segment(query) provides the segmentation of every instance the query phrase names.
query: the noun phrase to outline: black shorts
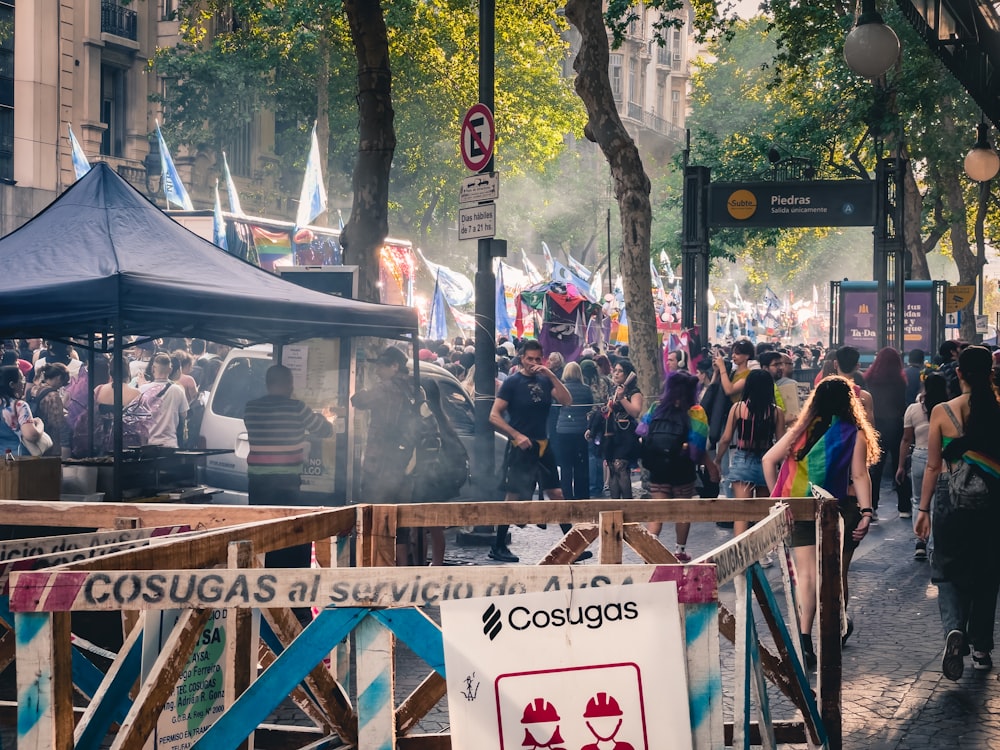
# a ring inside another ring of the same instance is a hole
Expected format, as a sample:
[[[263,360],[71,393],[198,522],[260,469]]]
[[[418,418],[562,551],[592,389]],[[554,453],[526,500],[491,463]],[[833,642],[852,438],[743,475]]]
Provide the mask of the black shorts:
[[[536,483],[543,491],[555,489],[560,487],[558,470],[552,442],[547,442],[544,452],[540,452],[540,444],[533,440],[530,448],[523,450],[517,447],[512,440],[507,445],[504,459],[500,489],[507,494],[514,495],[523,500],[531,499]]]
[[[844,522],[843,551],[855,550],[860,543],[854,540],[852,535],[860,523],[861,515],[857,498],[853,496],[839,499],[839,510]],[[790,543],[790,547],[800,547],[817,545],[815,521],[794,521]]]

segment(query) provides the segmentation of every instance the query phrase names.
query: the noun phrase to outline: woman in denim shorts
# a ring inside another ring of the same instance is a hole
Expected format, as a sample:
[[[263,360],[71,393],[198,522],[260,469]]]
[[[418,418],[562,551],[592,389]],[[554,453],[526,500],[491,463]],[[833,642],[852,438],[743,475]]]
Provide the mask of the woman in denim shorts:
[[[785,432],[784,414],[776,405],[774,379],[767,370],[752,370],[747,376],[740,401],[730,410],[725,429],[719,443],[717,462],[721,463],[722,457],[731,446],[728,478],[732,482],[734,497],[739,498],[765,497],[769,494],[761,463],[762,456]],[[734,535],[739,535],[749,528],[748,521],[734,521]]]

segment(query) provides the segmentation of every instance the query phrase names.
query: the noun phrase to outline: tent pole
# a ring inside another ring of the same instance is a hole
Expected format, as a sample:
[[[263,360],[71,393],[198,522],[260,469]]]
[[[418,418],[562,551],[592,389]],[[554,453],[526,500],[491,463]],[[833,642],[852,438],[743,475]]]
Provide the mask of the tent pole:
[[[114,332],[114,336],[112,369],[115,386],[114,391],[114,446],[112,493],[114,502],[122,502],[122,493],[123,422],[122,415],[123,411],[124,357],[124,343],[121,333],[121,320],[116,318]]]

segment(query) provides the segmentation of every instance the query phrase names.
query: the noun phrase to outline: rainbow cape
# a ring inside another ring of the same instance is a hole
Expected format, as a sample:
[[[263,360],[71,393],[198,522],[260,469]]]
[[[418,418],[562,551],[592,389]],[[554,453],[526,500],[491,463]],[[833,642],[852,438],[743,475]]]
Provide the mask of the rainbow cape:
[[[810,497],[810,484],[818,485],[837,498],[845,497],[850,483],[850,470],[858,429],[855,425],[840,420],[834,416],[828,429],[816,442],[803,459],[796,461],[795,457],[807,441],[808,430],[803,432],[782,465],[772,495],[776,497]]]

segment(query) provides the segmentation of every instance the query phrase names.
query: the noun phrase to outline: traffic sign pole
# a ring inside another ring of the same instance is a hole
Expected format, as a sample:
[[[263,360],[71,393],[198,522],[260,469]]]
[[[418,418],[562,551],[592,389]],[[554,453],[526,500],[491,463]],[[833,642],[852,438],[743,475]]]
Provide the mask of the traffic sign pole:
[[[495,353],[496,308],[495,278],[492,265],[491,238],[478,239],[475,281],[475,360],[476,370],[474,379],[475,433],[473,464],[474,483],[482,499],[493,499],[496,492],[493,430],[488,419],[495,397],[496,368]],[[479,101],[491,114],[495,105],[495,0],[479,0]],[[476,172],[494,172],[495,150],[491,142],[488,159]],[[491,140],[495,141],[492,113],[490,120]]]

